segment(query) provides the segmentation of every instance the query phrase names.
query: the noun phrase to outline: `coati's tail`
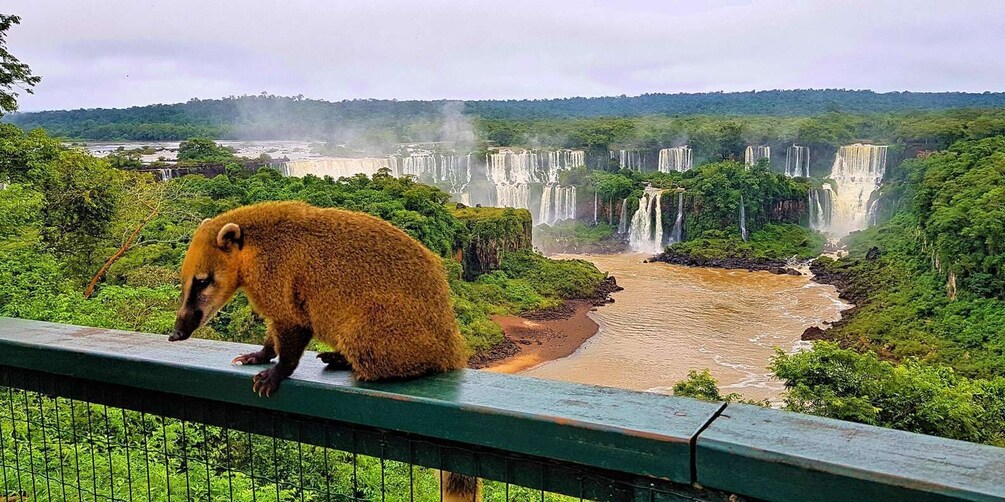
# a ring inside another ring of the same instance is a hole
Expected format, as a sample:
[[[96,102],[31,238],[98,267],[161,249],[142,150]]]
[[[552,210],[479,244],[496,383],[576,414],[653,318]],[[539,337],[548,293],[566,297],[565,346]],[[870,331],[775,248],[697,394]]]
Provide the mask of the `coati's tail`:
[[[482,499],[480,480],[474,477],[451,472],[441,471],[440,476],[441,493],[443,502],[480,502]]]

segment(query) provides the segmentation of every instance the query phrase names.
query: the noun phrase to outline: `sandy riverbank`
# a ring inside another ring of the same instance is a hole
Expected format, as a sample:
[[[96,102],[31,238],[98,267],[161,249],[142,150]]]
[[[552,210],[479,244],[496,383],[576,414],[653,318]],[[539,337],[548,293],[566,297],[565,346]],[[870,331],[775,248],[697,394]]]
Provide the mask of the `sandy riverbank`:
[[[572,354],[584,343],[598,332],[599,325],[587,315],[595,306],[588,300],[568,301],[562,308],[549,312],[546,316],[535,315],[527,317],[513,316],[494,316],[493,320],[501,326],[505,334],[506,339],[504,351],[494,358],[482,362],[478,366],[488,371],[503,373],[517,373],[533,367],[545,362],[566,357]]]

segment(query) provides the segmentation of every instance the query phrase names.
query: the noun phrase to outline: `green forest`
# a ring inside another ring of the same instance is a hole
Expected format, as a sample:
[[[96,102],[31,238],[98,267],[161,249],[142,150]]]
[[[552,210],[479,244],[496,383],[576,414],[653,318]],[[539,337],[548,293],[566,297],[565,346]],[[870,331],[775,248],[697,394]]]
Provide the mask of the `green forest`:
[[[89,109],[19,113],[6,116],[4,120],[29,130],[40,126],[56,137],[83,140],[123,140],[146,141],[183,140],[200,135],[220,139],[304,139],[384,146],[396,143],[469,140],[444,125],[470,122],[477,135],[500,145],[530,145],[584,148],[672,145],[687,137],[698,151],[713,140],[755,141],[759,138],[773,138],[787,144],[842,144],[858,138],[906,141],[936,139],[949,142],[991,128],[1003,131],[1001,108],[1005,106],[1005,93],[875,93],[871,91],[824,90],[793,90],[738,93],[652,94],[634,97],[581,98],[515,101],[419,101],[357,100],[336,102],[270,95],[244,96],[116,109]],[[986,116],[980,121],[969,120],[976,115]]]

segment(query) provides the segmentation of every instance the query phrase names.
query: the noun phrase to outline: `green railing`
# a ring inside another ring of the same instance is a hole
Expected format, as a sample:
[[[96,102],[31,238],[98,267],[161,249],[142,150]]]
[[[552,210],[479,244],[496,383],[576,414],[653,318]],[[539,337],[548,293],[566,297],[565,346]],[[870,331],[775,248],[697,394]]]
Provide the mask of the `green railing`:
[[[271,398],[261,398],[250,391],[254,368],[230,366],[232,356],[252,350],[247,345],[199,340],[169,343],[167,337],[0,318],[0,500],[107,500],[441,500],[438,469],[481,477],[484,500],[727,500],[735,497],[774,500],[1005,500],[1005,449],[989,447],[749,406],[718,403],[466,370],[415,380],[374,384],[357,383],[345,372],[329,371],[308,355],[292,378]]]

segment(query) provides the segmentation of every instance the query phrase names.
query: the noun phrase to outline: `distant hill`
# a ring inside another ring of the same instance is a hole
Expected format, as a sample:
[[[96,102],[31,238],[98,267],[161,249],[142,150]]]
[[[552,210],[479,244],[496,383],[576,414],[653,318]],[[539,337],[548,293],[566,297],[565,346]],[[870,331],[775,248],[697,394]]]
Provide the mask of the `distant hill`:
[[[522,120],[659,115],[765,115],[794,116],[815,115],[831,111],[851,113],[874,113],[961,108],[1005,108],[1005,92],[972,93],[952,92],[927,93],[907,92],[881,93],[851,90],[772,90],[730,93],[648,94],[637,96],[527,100],[484,100],[459,102],[449,101],[350,100],[337,102],[278,96],[246,96],[116,109],[86,109],[12,114],[3,120],[27,128],[43,127],[55,136],[92,140],[177,140],[199,135],[223,139],[271,139],[352,138],[354,131],[386,130],[391,134],[405,127],[437,127],[461,115],[486,119]]]

